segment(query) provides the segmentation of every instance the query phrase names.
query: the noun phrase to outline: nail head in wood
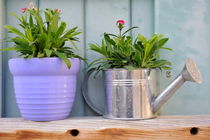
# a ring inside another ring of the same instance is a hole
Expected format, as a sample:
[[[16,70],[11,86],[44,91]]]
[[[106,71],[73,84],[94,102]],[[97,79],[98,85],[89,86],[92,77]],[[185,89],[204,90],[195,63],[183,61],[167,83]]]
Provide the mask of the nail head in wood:
[[[199,128],[195,127],[193,127],[190,129],[190,133],[193,135],[197,135],[199,131]]]
[[[70,130],[70,135],[74,136],[75,137],[79,135],[79,130],[75,129],[71,129],[73,130]]]

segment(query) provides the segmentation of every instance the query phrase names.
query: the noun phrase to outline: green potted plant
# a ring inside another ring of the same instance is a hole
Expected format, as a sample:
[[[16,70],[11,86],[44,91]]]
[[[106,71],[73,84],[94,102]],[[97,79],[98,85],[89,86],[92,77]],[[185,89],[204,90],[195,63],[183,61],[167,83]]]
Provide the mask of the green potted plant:
[[[46,121],[63,119],[69,116],[73,104],[76,91],[77,74],[80,68],[80,59],[84,59],[73,52],[73,48],[66,45],[66,42],[70,42],[74,47],[78,47],[74,43],[80,39],[76,36],[81,33],[76,27],[70,29],[66,29],[66,22],[60,21],[60,17],[61,11],[58,9],[52,9],[40,10],[30,3],[28,7],[21,9],[23,14],[19,17],[13,13],[10,13],[18,19],[20,30],[17,28],[6,24],[5,27],[8,31],[16,36],[7,39],[15,44],[13,47],[1,49],[4,51],[15,50],[21,58],[14,58],[9,60],[9,68],[14,77],[14,86],[17,104],[24,119],[35,121]]]
[[[106,118],[117,119],[143,119],[150,118],[154,117],[155,112],[152,111],[152,107],[151,103],[153,96],[151,92],[151,88],[155,86],[156,82],[155,77],[156,69],[167,70],[171,69],[171,63],[167,60],[160,58],[160,51],[163,50],[171,51],[172,49],[165,47],[165,45],[169,38],[166,38],[162,35],[155,34],[149,39],[148,39],[139,33],[136,37],[131,36],[126,34],[130,31],[138,27],[133,27],[123,32],[125,22],[122,20],[117,21],[117,26],[119,30],[119,34],[117,35],[108,33],[104,33],[103,39],[101,44],[95,44],[89,43],[90,49],[102,55],[103,57],[99,59],[93,61],[89,66],[89,72],[94,71],[97,73],[101,71],[103,72],[105,89],[105,113],[103,113]],[[91,103],[85,93],[84,95],[89,105],[96,109]],[[95,110],[99,113],[101,111]]]
[[[92,50],[104,56],[103,58],[93,61],[90,65],[91,70],[95,70],[98,71],[107,69],[120,68],[124,68],[130,70],[138,68],[147,68],[151,69],[153,68],[166,69],[166,70],[170,69],[171,64],[168,60],[160,59],[160,50],[164,49],[169,50],[171,51],[172,49],[164,47],[165,44],[168,40],[168,38],[164,38],[164,36],[155,34],[149,40],[139,33],[135,39],[134,40],[132,36],[126,35],[129,31],[139,27],[133,27],[129,29],[124,32],[122,32],[124,25],[125,22],[122,20],[117,21],[119,31],[119,35],[110,34],[108,33],[104,33],[104,38],[101,45],[95,44],[90,43],[89,45],[91,50]],[[96,65],[94,64],[100,64],[96,67],[93,67]]]

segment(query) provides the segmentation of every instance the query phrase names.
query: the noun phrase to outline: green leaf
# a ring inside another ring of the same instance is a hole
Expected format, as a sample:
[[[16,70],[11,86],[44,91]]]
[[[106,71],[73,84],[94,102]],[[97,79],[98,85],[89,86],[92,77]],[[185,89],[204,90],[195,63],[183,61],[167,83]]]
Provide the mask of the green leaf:
[[[107,33],[105,33],[105,34],[116,37],[117,39],[118,37],[118,36],[113,34]]]
[[[44,12],[46,21],[49,22],[50,20],[50,14],[48,12]]]
[[[149,43],[146,43],[145,48],[144,58],[145,60],[148,56],[153,46]]]
[[[28,40],[23,39],[25,38],[13,37],[15,38],[10,38],[11,41],[21,46],[28,46],[29,48],[29,44]]]
[[[29,41],[33,42],[33,37],[32,32],[30,28],[26,28],[25,33],[25,35]]]
[[[44,49],[47,56],[48,57],[50,57],[53,51],[48,49]]]
[[[130,66],[125,66],[126,69],[130,71],[135,69],[137,69],[133,66],[128,65]]]
[[[61,24],[56,33],[56,37],[60,37],[58,36],[62,35],[66,28],[66,23],[65,22],[61,22]]]
[[[43,52],[44,48],[45,48],[49,49],[48,42],[49,44],[48,39],[48,38],[47,34],[43,33],[38,35],[36,40],[37,48],[39,48],[39,51]]]
[[[61,53],[57,51],[54,51],[55,54],[66,63],[67,66],[70,70],[71,64],[71,62],[70,61],[64,53]]]
[[[92,66],[100,63],[104,63],[100,61],[106,61],[110,59],[106,58],[100,58],[98,59],[97,59],[91,62],[88,66],[88,67],[92,67]]]
[[[44,56],[44,54],[39,52],[37,56],[39,58],[45,57]]]
[[[23,32],[17,28],[6,24],[5,28],[11,33],[15,34],[17,36],[9,39],[10,42],[14,42],[14,47],[1,49],[4,51],[14,50],[18,52],[22,58],[45,57],[60,57],[67,65],[70,69],[71,64],[68,58],[73,58],[71,57],[79,58],[82,60],[87,60],[76,54],[72,51],[73,46],[77,49],[76,43],[74,43],[80,39],[76,36],[82,32],[77,31],[78,27],[76,27],[66,30],[66,22],[60,22],[60,13],[56,12],[52,9],[40,10],[28,9],[26,14],[22,14],[20,17],[11,12],[11,14],[19,20],[18,24],[23,30]],[[71,47],[64,47],[67,41],[68,42],[72,43]],[[101,50],[104,51],[104,49]]]
[[[158,48],[160,48],[165,45],[165,43],[170,39],[166,38],[164,38],[159,41],[158,42]]]
[[[89,45],[91,50],[93,50],[103,55],[107,55],[105,54],[107,53],[98,46],[94,44],[90,43]]]
[[[35,58],[37,56],[37,52],[36,54],[37,49],[34,45],[30,46],[32,47],[32,52],[33,52],[32,54]]]
[[[34,12],[31,12],[31,13],[34,17],[39,27],[41,33],[45,32],[44,31],[43,24],[44,26],[43,21],[40,15]]]
[[[161,49],[170,50],[168,51],[173,51],[173,49],[164,47],[161,47]]]
[[[0,51],[7,51],[18,50],[18,48],[16,47],[8,47],[10,48],[6,48],[0,49]]]
[[[140,27],[135,26],[133,27],[132,27],[125,31],[122,35],[123,36],[128,32],[132,30],[133,29],[138,28]]]
[[[156,42],[158,42],[157,38],[158,40],[158,35],[154,34],[148,42],[153,46]]]
[[[131,36],[124,36],[120,37],[113,35],[105,33],[101,45],[95,44],[89,44],[91,50],[92,50],[103,55],[103,58],[95,60],[89,65],[89,69],[95,70],[97,74],[100,70],[102,70],[112,68],[126,68],[130,70],[132,70],[138,68],[153,68],[166,69],[170,69],[171,64],[169,61],[165,60],[159,60],[160,55],[159,51],[162,49],[166,49],[171,50],[170,48],[164,48],[163,46],[167,41],[166,39],[162,38],[164,36],[155,34],[148,40],[143,35],[139,34],[137,38],[133,40]],[[161,47],[159,49],[158,43],[159,40],[160,42]]]
[[[76,31],[78,27],[75,27],[71,29],[66,32],[63,37],[68,37],[66,36],[70,35]]]
[[[69,37],[69,38],[72,37],[76,36],[77,35],[81,34],[81,32],[76,32],[72,33]]]
[[[33,22],[33,18],[32,15],[30,15],[29,24],[32,28],[34,24]]]
[[[15,14],[13,12],[9,12],[12,16],[16,17],[20,22],[22,22],[21,18],[20,18]]]
[[[4,27],[9,30],[9,32],[13,33],[19,36],[20,37],[21,37],[28,40],[23,33],[21,33],[18,29],[14,27],[9,25],[5,25]]]
[[[78,48],[75,42],[69,39],[69,40],[76,50],[78,50]]]
[[[140,67],[142,62],[142,58],[141,53],[140,51],[136,50],[136,52],[134,56],[134,59],[138,67]]]
[[[116,44],[114,40],[109,37],[109,35],[105,34],[104,33],[104,38],[107,43],[108,41],[111,45],[115,46]]]
[[[144,44],[146,44],[147,40],[143,35],[139,34],[138,35],[138,40],[142,42]]]
[[[50,22],[49,23],[49,31],[54,32],[56,32],[58,28],[58,24],[59,16],[57,15],[53,15],[51,18]]]

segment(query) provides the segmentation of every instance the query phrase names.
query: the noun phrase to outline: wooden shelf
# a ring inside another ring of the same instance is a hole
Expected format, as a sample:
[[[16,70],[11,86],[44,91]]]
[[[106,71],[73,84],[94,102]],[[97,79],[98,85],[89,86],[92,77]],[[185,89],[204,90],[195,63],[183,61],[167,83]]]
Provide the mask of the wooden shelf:
[[[76,140],[210,140],[210,115],[201,115],[197,116],[161,116],[154,119],[147,120],[133,121],[126,121],[112,120],[104,119],[100,117],[91,117],[71,118],[63,120],[47,122],[37,122],[25,121],[21,118],[0,118],[0,140],[51,140],[67,140],[71,139]]]

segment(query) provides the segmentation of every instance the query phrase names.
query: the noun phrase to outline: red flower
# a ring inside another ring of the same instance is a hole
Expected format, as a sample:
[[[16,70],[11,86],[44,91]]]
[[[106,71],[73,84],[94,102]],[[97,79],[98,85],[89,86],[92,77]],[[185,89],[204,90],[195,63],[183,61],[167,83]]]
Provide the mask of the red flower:
[[[25,13],[28,8],[21,8],[22,13]]]
[[[28,10],[26,9],[36,10],[37,10],[37,9],[32,2],[30,2],[27,7],[23,8],[21,8],[22,13],[24,13]]]
[[[119,24],[124,25],[125,23],[125,21],[123,20],[118,20],[117,22],[117,26]]]

